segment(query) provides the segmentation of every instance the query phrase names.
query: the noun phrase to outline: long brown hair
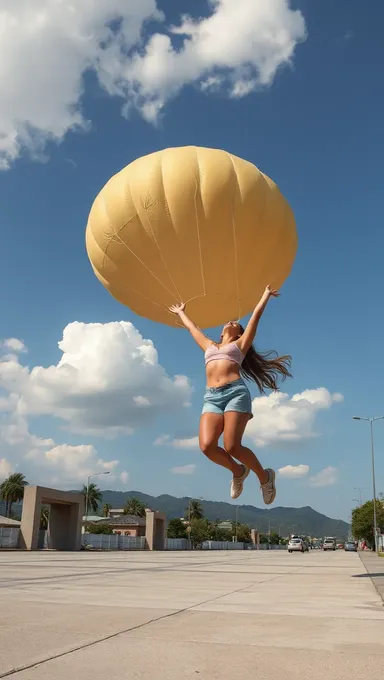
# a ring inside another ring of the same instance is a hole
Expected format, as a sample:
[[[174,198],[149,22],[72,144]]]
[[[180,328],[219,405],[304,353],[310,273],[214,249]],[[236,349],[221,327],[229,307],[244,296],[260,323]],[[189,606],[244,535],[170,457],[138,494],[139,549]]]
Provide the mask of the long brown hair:
[[[253,344],[246,354],[241,367],[241,373],[244,378],[254,381],[258,386],[260,393],[265,393],[265,389],[278,390],[278,382],[280,378],[283,382],[288,377],[293,377],[289,371],[291,364],[291,356],[287,355],[283,356],[278,356],[277,352],[273,351],[262,353],[256,351]],[[238,323],[241,333],[244,333],[244,328]]]

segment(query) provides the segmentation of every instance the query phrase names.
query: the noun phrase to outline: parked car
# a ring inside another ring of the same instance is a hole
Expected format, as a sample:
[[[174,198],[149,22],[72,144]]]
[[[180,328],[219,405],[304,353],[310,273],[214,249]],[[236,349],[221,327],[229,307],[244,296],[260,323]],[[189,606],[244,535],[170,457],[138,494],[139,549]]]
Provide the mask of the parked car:
[[[344,550],[347,551],[353,552],[357,552],[357,547],[354,541],[347,541],[344,545]]]
[[[336,542],[334,538],[330,537],[327,538],[326,537],[323,543],[323,550],[326,551],[331,550],[335,551],[336,549]]]
[[[306,550],[304,543],[304,541],[300,538],[291,538],[288,544],[287,548],[289,553],[295,552],[299,552],[304,553]]]

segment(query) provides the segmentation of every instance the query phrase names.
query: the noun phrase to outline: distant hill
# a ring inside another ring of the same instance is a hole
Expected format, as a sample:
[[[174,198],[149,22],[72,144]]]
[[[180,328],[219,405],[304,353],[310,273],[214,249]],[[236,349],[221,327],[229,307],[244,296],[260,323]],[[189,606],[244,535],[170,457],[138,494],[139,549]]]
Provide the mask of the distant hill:
[[[314,510],[308,506],[300,508],[280,507],[274,507],[270,509],[262,509],[249,505],[239,505],[238,514],[238,521],[247,524],[252,528],[256,528],[262,533],[268,531],[270,522],[271,531],[280,531],[281,535],[286,535],[294,533],[319,537],[332,536],[342,539],[347,538],[349,533],[349,524],[343,521],[330,518]],[[174,518],[185,516],[187,507],[190,499],[188,497],[178,498],[169,495],[151,496],[138,491],[122,492],[106,490],[103,494],[102,503],[110,503],[113,508],[123,508],[129,496],[139,498],[149,508],[165,512],[168,520]],[[204,511],[204,515],[211,520],[235,520],[235,505],[224,502],[207,501],[201,501]]]

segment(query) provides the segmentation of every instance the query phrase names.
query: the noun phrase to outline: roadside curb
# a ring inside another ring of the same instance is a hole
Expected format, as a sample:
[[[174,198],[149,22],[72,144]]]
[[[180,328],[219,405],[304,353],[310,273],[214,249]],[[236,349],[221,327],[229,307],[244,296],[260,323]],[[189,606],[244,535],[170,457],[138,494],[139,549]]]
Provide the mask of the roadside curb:
[[[370,577],[373,584],[384,603],[384,565],[383,561],[379,556],[374,553],[367,551],[359,551],[359,556],[361,561],[367,572],[367,576]]]

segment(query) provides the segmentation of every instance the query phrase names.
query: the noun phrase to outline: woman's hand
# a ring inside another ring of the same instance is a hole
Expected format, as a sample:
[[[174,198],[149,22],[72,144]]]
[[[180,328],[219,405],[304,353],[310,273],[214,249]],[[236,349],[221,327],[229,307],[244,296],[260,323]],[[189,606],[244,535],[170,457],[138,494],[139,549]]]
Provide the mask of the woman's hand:
[[[169,311],[172,313],[177,314],[179,314],[185,310],[186,306],[186,304],[184,303],[179,303],[169,307]]]
[[[280,293],[275,289],[271,288],[271,286],[267,285],[265,289],[265,295],[268,295],[268,297],[276,297],[280,296]]]

